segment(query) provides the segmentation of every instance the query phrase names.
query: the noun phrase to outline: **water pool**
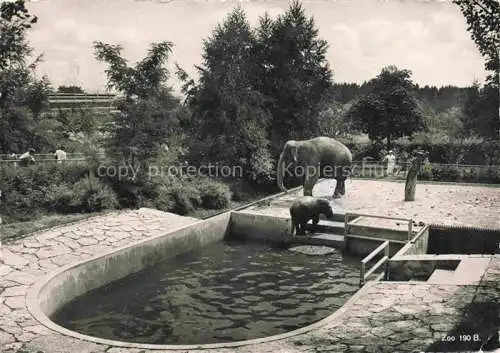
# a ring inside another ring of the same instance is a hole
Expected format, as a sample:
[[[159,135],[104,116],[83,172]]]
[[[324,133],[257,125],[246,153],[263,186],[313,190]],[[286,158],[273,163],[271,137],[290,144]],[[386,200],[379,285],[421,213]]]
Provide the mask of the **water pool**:
[[[50,318],[55,322],[71,330],[92,336],[109,339],[139,343],[160,344],[203,344],[228,342],[259,338],[286,332],[311,324],[324,318],[343,305],[345,301],[359,289],[359,259],[343,257],[340,252],[322,256],[310,256],[262,244],[223,241],[211,244],[201,249],[175,257],[135,274],[87,293],[64,306]]]

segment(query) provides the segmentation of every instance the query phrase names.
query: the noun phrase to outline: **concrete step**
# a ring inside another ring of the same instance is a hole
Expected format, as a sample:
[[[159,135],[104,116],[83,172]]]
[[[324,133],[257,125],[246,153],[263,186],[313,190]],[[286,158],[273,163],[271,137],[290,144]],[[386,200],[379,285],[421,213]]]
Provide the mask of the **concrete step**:
[[[435,269],[429,278],[428,277],[427,283],[433,283],[437,284],[438,283],[442,284],[450,282],[453,276],[455,271],[451,270]]]
[[[315,226],[313,225],[311,220],[306,226],[306,230],[315,230],[316,232],[329,233],[338,234],[342,234],[344,231],[344,223],[339,221],[331,220],[326,220],[320,219],[319,223]]]
[[[467,285],[478,284],[483,276],[491,260],[492,259],[488,258],[475,258],[463,259],[459,264],[455,270],[451,281],[455,284],[460,284]]]
[[[300,236],[295,235],[288,240],[286,244],[293,245],[318,245],[339,248],[343,245],[344,239],[343,235],[327,233],[314,233],[304,236]]]

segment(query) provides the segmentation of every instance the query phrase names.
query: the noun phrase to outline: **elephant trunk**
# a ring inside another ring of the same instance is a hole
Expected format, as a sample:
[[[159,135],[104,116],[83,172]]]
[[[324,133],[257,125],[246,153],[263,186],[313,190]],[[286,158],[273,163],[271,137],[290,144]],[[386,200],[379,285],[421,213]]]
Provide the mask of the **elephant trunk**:
[[[287,189],[285,188],[283,183],[284,173],[285,164],[284,153],[281,153],[279,159],[277,167],[277,182],[279,187],[282,192],[287,192]]]

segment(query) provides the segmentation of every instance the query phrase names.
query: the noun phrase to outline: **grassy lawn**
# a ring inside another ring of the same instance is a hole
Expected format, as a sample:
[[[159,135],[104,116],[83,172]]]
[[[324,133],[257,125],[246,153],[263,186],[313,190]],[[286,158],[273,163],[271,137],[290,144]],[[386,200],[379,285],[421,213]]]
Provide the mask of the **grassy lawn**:
[[[100,213],[78,214],[60,214],[43,216],[35,220],[22,222],[11,223],[0,225],[0,240],[3,243],[23,238],[29,234],[38,231],[56,226],[78,221],[91,217],[104,214],[105,212]]]

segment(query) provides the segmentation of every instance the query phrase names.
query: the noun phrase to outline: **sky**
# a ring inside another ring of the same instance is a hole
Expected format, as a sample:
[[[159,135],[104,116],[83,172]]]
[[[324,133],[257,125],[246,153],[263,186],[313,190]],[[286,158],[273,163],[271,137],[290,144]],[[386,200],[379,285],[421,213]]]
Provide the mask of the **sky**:
[[[38,67],[38,75],[47,75],[55,87],[62,85],[78,85],[91,92],[105,92],[106,86],[105,65],[96,61],[92,46],[94,40],[123,45],[123,55],[133,64],[144,57],[151,42],[170,41],[175,45],[167,66],[172,70],[171,84],[178,93],[180,84],[173,72],[175,62],[196,78],[195,65],[201,64],[201,43],[238,3],[242,5],[251,24],[256,26],[259,17],[266,12],[272,17],[282,14],[290,3],[286,0],[77,0],[32,0],[27,7],[40,20],[29,33],[29,40],[37,54],[43,53],[44,60]],[[475,80],[484,81],[486,75],[482,58],[466,29],[466,23],[457,6],[446,0],[304,0],[302,4],[308,16],[314,17],[321,38],[329,42],[327,58],[332,68],[334,82],[352,82],[361,83],[375,77],[384,66],[395,65],[401,69],[411,69],[413,81],[421,85],[445,85],[468,86]]]

